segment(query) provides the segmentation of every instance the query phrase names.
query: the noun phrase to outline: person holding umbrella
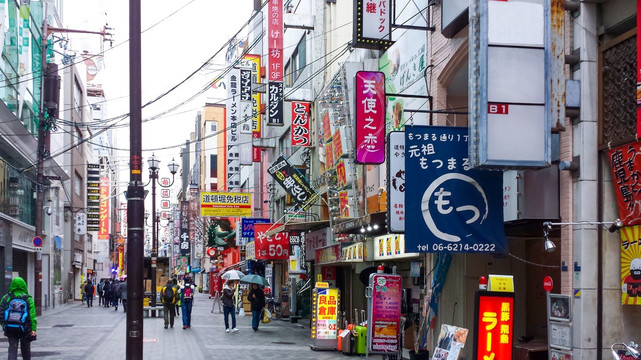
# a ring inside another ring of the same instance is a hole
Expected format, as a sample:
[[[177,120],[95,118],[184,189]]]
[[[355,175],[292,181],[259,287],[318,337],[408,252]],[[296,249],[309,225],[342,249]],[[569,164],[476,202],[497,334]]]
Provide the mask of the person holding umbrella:
[[[260,323],[261,315],[263,309],[265,305],[265,297],[263,291],[258,284],[252,282],[251,288],[248,294],[248,298],[251,303],[252,317],[252,327],[255,332],[257,331]]]
[[[234,295],[235,280],[227,280],[223,287],[223,293],[222,297],[224,318],[225,326],[225,330],[227,333],[231,332],[235,333],[240,330],[236,327],[235,306]],[[232,323],[231,329],[229,326],[229,314],[231,314]]]

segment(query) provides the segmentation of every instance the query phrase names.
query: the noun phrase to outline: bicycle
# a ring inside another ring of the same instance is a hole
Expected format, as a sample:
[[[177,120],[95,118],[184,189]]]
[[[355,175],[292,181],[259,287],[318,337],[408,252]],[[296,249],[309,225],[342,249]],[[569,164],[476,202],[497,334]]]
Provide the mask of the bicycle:
[[[266,304],[267,308],[270,312],[273,320],[278,320],[282,318],[282,312],[281,303],[276,300],[272,297],[267,297],[266,300]]]
[[[613,357],[613,359],[618,360],[637,360],[641,359],[641,354],[638,349],[638,345],[632,341],[627,344],[623,343],[615,343],[611,345],[611,349]]]

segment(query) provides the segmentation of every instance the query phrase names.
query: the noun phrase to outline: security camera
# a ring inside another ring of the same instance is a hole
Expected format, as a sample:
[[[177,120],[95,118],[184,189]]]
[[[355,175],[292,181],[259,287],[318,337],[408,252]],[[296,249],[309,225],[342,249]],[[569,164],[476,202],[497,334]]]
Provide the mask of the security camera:
[[[51,214],[52,216],[52,211],[51,207],[48,206],[43,209],[47,212],[45,213],[50,216]]]

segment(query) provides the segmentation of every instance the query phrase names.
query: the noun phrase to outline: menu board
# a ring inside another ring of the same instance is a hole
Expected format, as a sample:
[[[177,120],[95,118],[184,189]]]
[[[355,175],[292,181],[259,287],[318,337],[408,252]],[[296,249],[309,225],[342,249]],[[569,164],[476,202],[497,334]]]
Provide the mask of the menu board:
[[[373,325],[368,327],[368,347],[370,353],[398,353],[400,345],[399,340],[401,309],[402,277],[398,275],[376,273],[370,275],[369,285],[372,290],[372,294],[369,306],[369,322]]]

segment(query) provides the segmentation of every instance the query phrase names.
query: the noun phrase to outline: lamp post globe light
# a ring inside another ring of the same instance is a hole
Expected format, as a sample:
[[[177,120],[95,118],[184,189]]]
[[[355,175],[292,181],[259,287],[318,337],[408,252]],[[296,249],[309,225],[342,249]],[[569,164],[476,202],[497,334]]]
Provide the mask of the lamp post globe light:
[[[152,308],[156,307],[157,303],[156,299],[157,295],[156,286],[156,264],[158,252],[158,245],[157,222],[159,222],[159,214],[156,210],[156,184],[161,187],[168,188],[172,186],[179,166],[173,159],[168,165],[169,170],[172,175],[172,180],[170,184],[164,185],[158,181],[158,177],[160,160],[153,154],[147,161],[149,168],[149,180],[152,186],[152,208],[151,212],[152,216],[152,238],[151,261],[151,298],[150,304]],[[151,311],[152,316],[155,316],[155,311]]]

